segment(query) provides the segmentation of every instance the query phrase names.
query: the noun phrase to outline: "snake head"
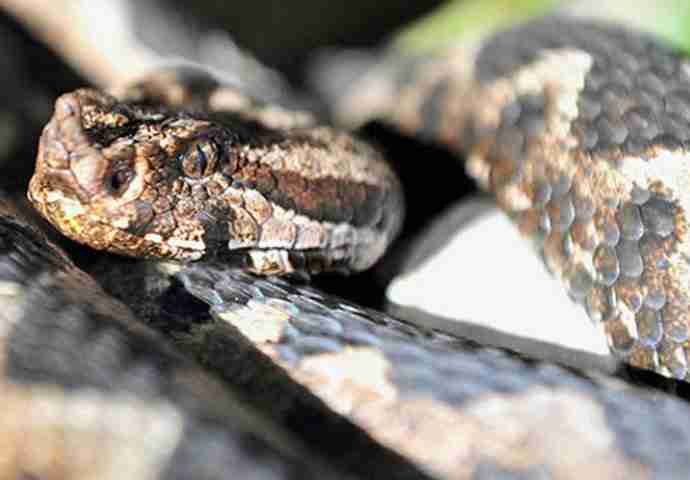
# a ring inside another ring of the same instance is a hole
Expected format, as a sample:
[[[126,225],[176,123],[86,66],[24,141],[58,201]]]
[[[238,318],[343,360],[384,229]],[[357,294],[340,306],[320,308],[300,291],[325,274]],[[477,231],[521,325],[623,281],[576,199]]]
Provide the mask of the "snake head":
[[[28,196],[36,208],[66,236],[97,249],[104,249],[125,255],[193,259],[201,257],[205,248],[206,224],[210,223],[201,210],[210,189],[223,187],[208,181],[214,173],[220,174],[219,156],[220,150],[210,122],[190,116],[172,116],[161,109],[117,101],[114,97],[94,90],[82,89],[62,96],[56,101],[54,115],[44,129],[40,142],[35,171],[30,183]]]
[[[246,117],[233,112],[213,113],[181,110],[179,106],[150,95],[123,102],[105,93],[84,89],[60,97],[56,102],[54,114],[41,136],[35,172],[29,186],[29,197],[37,209],[66,236],[97,249],[138,257],[158,257],[189,260],[218,256],[219,252],[263,266],[247,267],[263,274],[294,270],[287,258],[298,252],[326,263],[306,270],[335,269],[336,263],[346,269],[364,269],[380,256],[399,229],[402,198],[398,180],[377,152],[346,134],[319,127],[279,127],[263,118],[274,114],[264,107]]]

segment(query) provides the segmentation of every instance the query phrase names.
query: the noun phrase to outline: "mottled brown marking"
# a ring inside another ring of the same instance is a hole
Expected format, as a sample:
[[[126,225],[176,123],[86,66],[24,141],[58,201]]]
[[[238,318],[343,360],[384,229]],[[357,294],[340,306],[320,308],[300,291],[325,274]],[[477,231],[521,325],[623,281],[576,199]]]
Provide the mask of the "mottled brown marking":
[[[353,231],[348,238],[361,244],[357,250],[348,245],[349,259],[341,257],[344,251],[314,250],[310,255],[338,256],[322,264],[348,264],[350,269],[363,269],[374,263],[400,227],[402,204],[398,181],[378,153],[345,134],[324,128],[298,128],[276,131],[273,126],[235,118],[223,120],[174,110],[180,101],[204,102],[204,92],[192,95],[161,91],[171,78],[161,77],[162,83],[136,87],[127,94],[139,103],[122,102],[99,92],[82,90],[61,97],[56,104],[56,112],[41,140],[36,171],[30,186],[30,198],[44,215],[69,237],[97,248],[133,256],[154,256],[187,260],[223,256],[238,248],[257,261],[292,270],[285,252],[263,254],[254,248],[314,249],[314,238],[325,238],[327,244],[338,223]],[[269,112],[264,105],[260,117]],[[298,243],[299,230],[305,230]],[[386,222],[372,221],[384,217]]]
[[[690,302],[690,242],[687,217],[690,211],[690,172],[687,146],[687,59],[651,38],[638,42],[638,34],[619,27],[594,22],[550,19],[531,22],[488,39],[481,46],[459,46],[416,65],[414,73],[393,57],[378,64],[355,85],[338,94],[336,117],[360,123],[371,117],[383,119],[406,132],[429,136],[467,158],[466,169],[480,185],[496,195],[497,202],[518,224],[521,232],[541,250],[550,270],[570,289],[571,296],[585,304],[592,319],[613,322],[606,328],[613,351],[630,364],[687,379],[686,354],[690,326],[687,306]],[[645,234],[635,243],[621,245],[623,220],[629,229],[633,221],[621,218],[621,208],[640,198],[636,192],[655,195],[674,205],[675,218],[664,225],[663,235]],[[642,305],[660,303],[664,334],[655,346],[641,343],[657,341],[651,338],[638,338],[637,323],[649,317],[635,317]],[[635,254],[638,248],[642,259],[642,272]]]
[[[242,209],[233,210],[231,222],[229,225],[229,230],[235,235],[235,241],[238,246],[248,247],[256,245],[259,239],[259,228],[255,220],[250,213]]]
[[[277,322],[280,326],[272,336],[251,336],[265,352],[285,368],[294,379],[306,386],[333,409],[353,420],[377,440],[401,453],[434,474],[450,478],[472,478],[479,466],[487,463],[511,472],[528,471],[532,468],[545,468],[554,479],[577,479],[585,471],[597,476],[603,472],[608,475],[642,479],[649,478],[647,470],[614,447],[615,433],[610,431],[600,406],[574,391],[534,389],[520,394],[482,396],[461,406],[451,405],[425,395],[404,394],[389,378],[393,366],[377,350],[364,347],[349,347],[338,353],[305,355],[297,365],[283,363],[272,344],[280,338],[287,318],[269,314],[268,318],[283,318]],[[262,323],[248,310],[244,310],[244,325]],[[558,452],[554,453],[553,444],[559,444]]]
[[[220,315],[221,319],[227,322],[235,327],[254,344],[263,350],[269,348],[270,344],[274,344],[279,341],[287,325],[289,317],[285,312],[267,306],[254,304],[250,304],[245,308],[235,311],[229,311]]]

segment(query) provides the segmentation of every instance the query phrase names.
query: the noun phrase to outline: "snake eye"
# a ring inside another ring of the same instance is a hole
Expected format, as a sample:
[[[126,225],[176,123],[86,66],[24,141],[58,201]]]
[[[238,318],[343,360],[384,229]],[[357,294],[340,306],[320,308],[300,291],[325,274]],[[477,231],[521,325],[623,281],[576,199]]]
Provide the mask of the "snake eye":
[[[107,186],[111,192],[117,194],[121,194],[127,187],[131,181],[134,176],[134,172],[132,170],[124,168],[114,170],[107,180]]]
[[[197,141],[192,143],[182,157],[182,168],[185,174],[194,178],[200,178],[211,174],[215,171],[218,160],[218,148],[215,142],[211,141]]]

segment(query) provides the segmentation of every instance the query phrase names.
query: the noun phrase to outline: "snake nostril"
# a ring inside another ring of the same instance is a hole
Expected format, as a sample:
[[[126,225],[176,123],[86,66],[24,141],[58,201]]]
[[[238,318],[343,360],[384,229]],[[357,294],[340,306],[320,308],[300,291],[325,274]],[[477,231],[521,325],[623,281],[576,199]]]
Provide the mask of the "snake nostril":
[[[134,172],[128,169],[121,169],[114,172],[108,177],[107,182],[107,186],[112,193],[120,194],[124,191],[131,181],[134,176]]]

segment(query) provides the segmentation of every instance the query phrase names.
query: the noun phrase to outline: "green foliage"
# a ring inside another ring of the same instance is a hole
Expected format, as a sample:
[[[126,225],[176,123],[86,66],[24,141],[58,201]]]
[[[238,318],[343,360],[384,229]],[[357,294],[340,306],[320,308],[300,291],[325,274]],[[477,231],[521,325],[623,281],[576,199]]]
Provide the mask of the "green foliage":
[[[572,2],[553,0],[452,0],[433,12],[402,31],[395,37],[395,46],[407,51],[421,51],[436,48],[459,41],[470,41],[486,33],[532,17],[558,11],[571,11],[578,14],[630,24],[638,28],[650,31],[662,36],[681,48],[690,51],[690,3],[686,0],[583,0]]]

